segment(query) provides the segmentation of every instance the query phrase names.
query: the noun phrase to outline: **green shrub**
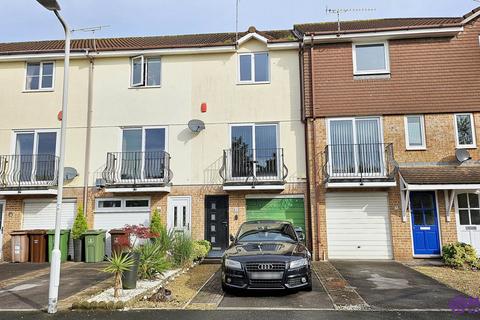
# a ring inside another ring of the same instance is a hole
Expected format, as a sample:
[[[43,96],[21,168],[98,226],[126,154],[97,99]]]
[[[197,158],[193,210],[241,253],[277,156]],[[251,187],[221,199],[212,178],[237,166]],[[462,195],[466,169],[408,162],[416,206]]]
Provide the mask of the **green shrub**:
[[[144,279],[153,279],[158,275],[169,269],[170,263],[168,260],[164,251],[162,251],[161,243],[157,241],[153,242],[147,242],[143,245],[140,246],[135,250],[140,253],[140,258],[138,270],[138,274],[139,278]]]
[[[200,260],[205,257],[208,253],[208,252],[205,246],[197,242],[194,242],[193,245],[192,259],[195,261]]]
[[[199,244],[205,247],[207,251],[207,254],[211,249],[211,243],[209,241],[205,240],[197,240],[199,241],[195,241]]]
[[[193,258],[193,249],[194,243],[191,238],[183,233],[176,233],[173,242],[172,254],[176,266],[183,267],[187,267],[192,262]]]
[[[173,230],[168,230],[166,226],[167,225],[161,224],[160,225],[157,232],[159,236],[153,240],[153,241],[159,245],[161,249],[159,250],[165,254],[168,252],[172,251],[174,239],[174,234]]]
[[[77,214],[72,228],[71,233],[72,239],[79,239],[86,230],[87,232],[88,228],[87,221],[83,211],[83,209],[80,205],[77,210]]]
[[[155,234],[160,235],[162,231],[162,224],[160,215],[157,209],[155,209],[152,215],[151,221],[150,224],[150,229],[151,233]]]
[[[443,255],[442,257],[445,264],[454,268],[465,269],[480,269],[480,262],[477,256],[476,251],[474,247],[464,243],[459,242],[447,244],[443,246]]]

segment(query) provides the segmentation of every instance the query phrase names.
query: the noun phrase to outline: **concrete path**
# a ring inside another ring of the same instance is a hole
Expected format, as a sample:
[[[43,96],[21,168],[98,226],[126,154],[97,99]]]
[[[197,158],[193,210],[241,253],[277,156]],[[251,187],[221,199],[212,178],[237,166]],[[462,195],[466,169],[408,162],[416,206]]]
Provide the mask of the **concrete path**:
[[[449,310],[449,304],[454,298],[465,295],[440,283],[408,267],[396,262],[390,261],[330,261],[348,283],[372,308],[379,309],[387,309],[410,310],[414,309],[445,310]]]
[[[41,273],[40,275],[28,272],[28,268],[19,264],[18,267],[23,268],[26,272],[22,276],[22,280],[8,285],[0,287],[0,310],[23,310],[42,309],[47,305],[48,301],[49,273]],[[111,275],[101,272],[105,264],[67,263],[62,266],[60,287],[59,294],[59,301],[72,296],[92,286],[101,281],[108,279]],[[5,265],[0,265],[0,275],[2,272],[2,268]],[[5,282],[10,281],[5,278]],[[18,273],[15,277],[19,278]]]

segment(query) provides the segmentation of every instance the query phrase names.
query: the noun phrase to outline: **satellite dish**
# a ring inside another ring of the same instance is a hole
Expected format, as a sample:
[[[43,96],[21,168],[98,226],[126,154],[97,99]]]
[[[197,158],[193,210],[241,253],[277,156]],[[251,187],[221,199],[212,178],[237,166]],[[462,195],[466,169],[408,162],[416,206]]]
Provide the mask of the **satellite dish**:
[[[76,169],[71,167],[65,167],[64,170],[64,180],[65,180],[69,181],[74,179],[74,178],[78,176],[78,173]]]
[[[471,159],[471,157],[468,151],[469,150],[463,149],[457,149],[455,153],[456,159],[461,163],[462,163],[466,161]]]
[[[188,122],[188,128],[193,132],[197,133],[205,129],[205,125],[203,121],[194,119]]]

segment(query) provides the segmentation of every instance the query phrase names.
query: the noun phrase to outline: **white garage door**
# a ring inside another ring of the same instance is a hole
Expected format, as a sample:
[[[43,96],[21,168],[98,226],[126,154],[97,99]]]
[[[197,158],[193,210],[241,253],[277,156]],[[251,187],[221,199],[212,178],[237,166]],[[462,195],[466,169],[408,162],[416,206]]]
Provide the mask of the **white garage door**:
[[[393,255],[392,250],[391,233],[388,209],[388,200],[387,193],[383,192],[376,192],[354,193],[345,192],[337,193],[326,193],[326,212],[328,243],[328,254],[330,259],[392,259]]]
[[[40,229],[55,229],[56,209],[56,202],[51,200],[26,200],[24,203],[23,226],[23,230]],[[72,200],[64,199],[62,205],[61,229],[71,229],[73,225],[76,211],[76,200]],[[69,255],[73,255],[73,242],[70,237],[69,248]]]
[[[96,209],[94,219],[94,229],[108,230],[122,228],[128,225],[139,225],[141,224],[147,226],[150,224],[150,203],[149,199],[113,198],[115,199],[97,199],[96,204]],[[110,256],[111,252],[111,246],[110,235],[107,231],[106,236],[106,254]]]
[[[23,226],[23,230],[36,229],[55,229],[56,202],[49,200],[26,200],[24,203]],[[72,229],[76,208],[76,200],[64,200],[62,206],[61,229]]]

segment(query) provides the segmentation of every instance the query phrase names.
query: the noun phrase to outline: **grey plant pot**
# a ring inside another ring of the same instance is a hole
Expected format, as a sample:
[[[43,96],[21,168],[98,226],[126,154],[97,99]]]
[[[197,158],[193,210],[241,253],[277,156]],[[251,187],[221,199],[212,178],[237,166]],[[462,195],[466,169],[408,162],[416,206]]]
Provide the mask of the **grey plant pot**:
[[[127,271],[123,272],[122,277],[122,285],[123,289],[135,289],[136,287],[138,275],[138,269],[139,265],[140,255],[138,252],[124,252],[123,255],[128,255],[133,258],[134,262],[133,266]]]

